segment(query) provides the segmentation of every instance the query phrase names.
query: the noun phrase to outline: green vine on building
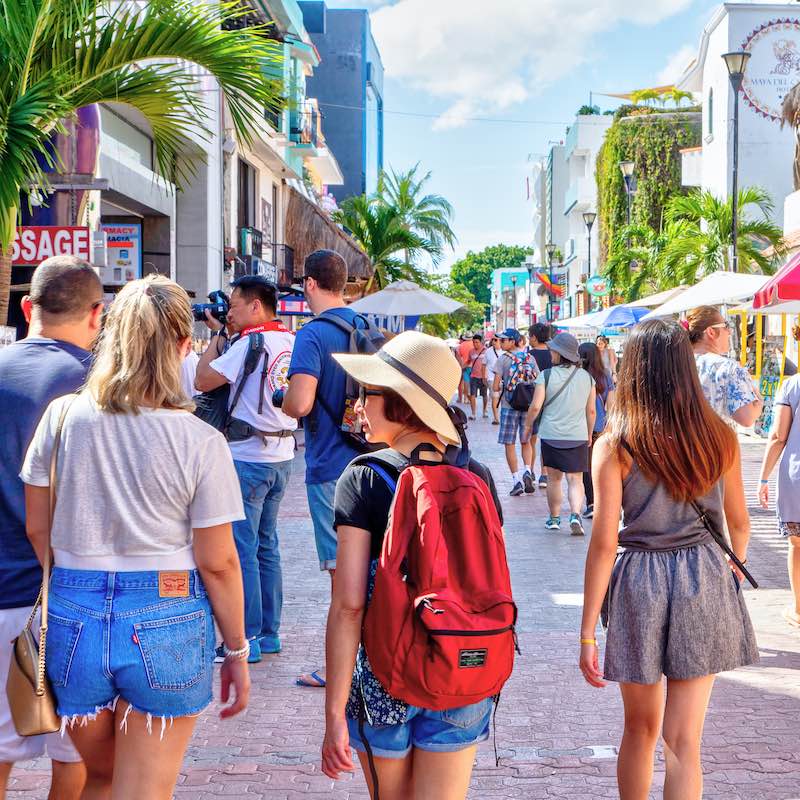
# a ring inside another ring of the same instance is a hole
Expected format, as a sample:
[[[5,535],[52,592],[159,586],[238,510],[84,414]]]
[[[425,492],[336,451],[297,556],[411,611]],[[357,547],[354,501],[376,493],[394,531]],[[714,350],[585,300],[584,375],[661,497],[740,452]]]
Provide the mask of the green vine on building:
[[[664,209],[671,196],[684,193],[681,184],[681,149],[699,146],[701,142],[701,114],[693,109],[664,112],[638,106],[624,106],[617,110],[614,123],[607,131],[604,143],[598,154],[596,172],[601,266],[608,260],[615,235],[626,223],[627,201],[624,182],[619,165],[621,161],[632,160],[635,164],[636,193],[632,196],[631,211],[631,223],[645,224],[657,231],[661,230]]]

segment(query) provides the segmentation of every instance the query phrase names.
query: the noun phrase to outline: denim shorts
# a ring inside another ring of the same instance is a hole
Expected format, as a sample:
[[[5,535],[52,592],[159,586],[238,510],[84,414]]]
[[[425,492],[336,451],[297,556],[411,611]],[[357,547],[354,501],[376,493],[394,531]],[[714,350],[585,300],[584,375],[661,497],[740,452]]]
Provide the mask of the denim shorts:
[[[315,541],[321,571],[335,569],[336,565],[337,539],[334,527],[334,501],[336,485],[336,480],[322,483],[307,485],[307,498],[314,531]]]
[[[211,703],[215,635],[211,606],[197,570],[160,574],[177,576],[178,584],[164,582],[164,593],[186,592],[188,596],[161,597],[158,572],[108,572],[55,568],[52,573],[47,638],[47,673],[56,697],[58,713],[68,725],[108,708],[113,709],[120,697],[137,712],[162,718],[162,730],[166,718],[196,715]]]
[[[412,748],[433,752],[453,752],[465,749],[486,740],[489,736],[490,725],[494,700],[490,697],[476,703],[444,711],[433,711],[409,705],[406,720],[403,724],[373,726],[364,721],[364,735],[376,757],[400,759],[406,757]],[[359,729],[359,721],[348,716],[347,720],[351,746],[362,753],[366,751]]]

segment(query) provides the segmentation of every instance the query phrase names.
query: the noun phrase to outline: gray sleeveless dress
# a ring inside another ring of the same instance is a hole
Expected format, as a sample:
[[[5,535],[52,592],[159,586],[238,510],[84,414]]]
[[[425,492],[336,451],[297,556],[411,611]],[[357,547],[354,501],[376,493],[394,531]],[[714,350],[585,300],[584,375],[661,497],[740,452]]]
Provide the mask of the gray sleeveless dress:
[[[607,681],[653,684],[665,677],[682,680],[718,673],[759,661],[753,629],[738,582],[728,565],[724,553],[703,526],[691,505],[675,501],[664,488],[647,480],[634,462],[623,484],[623,519],[618,541],[625,550],[618,559],[612,572],[609,595],[609,617],[604,669]],[[722,482],[697,501],[722,531],[724,527]]]

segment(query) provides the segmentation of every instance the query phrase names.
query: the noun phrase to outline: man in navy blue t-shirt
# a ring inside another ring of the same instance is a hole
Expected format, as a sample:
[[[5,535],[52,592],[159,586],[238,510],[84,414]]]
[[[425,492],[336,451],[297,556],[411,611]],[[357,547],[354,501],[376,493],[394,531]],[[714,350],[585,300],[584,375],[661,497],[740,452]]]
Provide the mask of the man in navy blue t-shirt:
[[[329,571],[332,577],[336,566],[336,534],[334,528],[334,497],[337,480],[351,460],[359,453],[344,440],[341,429],[346,397],[346,374],[331,357],[331,353],[340,353],[349,351],[349,334],[334,323],[317,321],[307,324],[297,332],[289,373],[289,385],[281,409],[294,418],[304,418],[307,496],[313,525],[320,569]],[[318,321],[335,316],[354,326],[358,324],[356,313],[346,307],[343,293],[347,279],[347,266],[341,255],[329,250],[319,250],[308,256],[305,262],[303,279],[305,298]],[[315,672],[300,677],[299,682],[304,685],[324,686],[324,677]]]
[[[23,299],[23,311],[29,323],[29,337],[0,350],[0,686],[5,687],[11,652],[11,642],[21,631],[36,600],[42,581],[42,570],[26,535],[24,487],[19,475],[27,448],[43,413],[54,398],[76,391],[84,382],[90,363],[90,349],[99,329],[102,310],[102,285],[95,271],[87,262],[72,256],[59,256],[45,260],[33,273],[30,295]],[[26,760],[46,754],[53,759],[53,795],[66,800],[77,800],[83,789],[85,774],[80,758],[68,739],[57,734],[24,738],[17,736],[11,718],[5,691],[0,691],[0,795],[4,795],[9,773],[15,761]]]

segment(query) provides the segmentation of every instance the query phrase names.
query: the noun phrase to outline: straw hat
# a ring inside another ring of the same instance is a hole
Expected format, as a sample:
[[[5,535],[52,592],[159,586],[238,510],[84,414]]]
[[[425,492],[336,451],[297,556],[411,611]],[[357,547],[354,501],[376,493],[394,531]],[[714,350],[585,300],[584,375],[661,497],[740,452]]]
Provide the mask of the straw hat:
[[[461,367],[448,346],[443,340],[415,331],[405,331],[385,344],[378,352],[370,355],[352,354],[334,354],[333,358],[359,383],[390,389],[398,393],[408,404],[421,421],[448,443],[460,444],[460,437],[447,411],[449,400],[457,390],[462,374]]]

